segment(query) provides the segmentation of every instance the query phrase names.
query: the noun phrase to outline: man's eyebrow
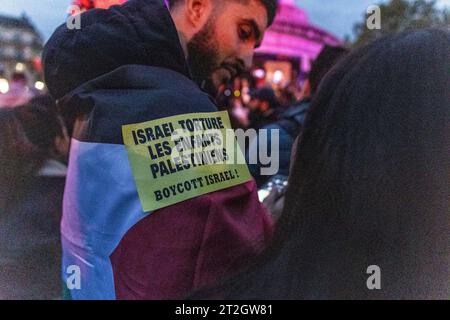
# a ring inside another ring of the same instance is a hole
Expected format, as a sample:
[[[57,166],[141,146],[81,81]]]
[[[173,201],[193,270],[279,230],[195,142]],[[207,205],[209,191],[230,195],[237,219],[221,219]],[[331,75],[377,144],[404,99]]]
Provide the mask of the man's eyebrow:
[[[249,24],[253,30],[254,36],[255,34],[256,43],[255,48],[258,48],[261,44],[262,38],[261,40],[262,33],[258,25],[254,19],[244,19],[244,22]]]

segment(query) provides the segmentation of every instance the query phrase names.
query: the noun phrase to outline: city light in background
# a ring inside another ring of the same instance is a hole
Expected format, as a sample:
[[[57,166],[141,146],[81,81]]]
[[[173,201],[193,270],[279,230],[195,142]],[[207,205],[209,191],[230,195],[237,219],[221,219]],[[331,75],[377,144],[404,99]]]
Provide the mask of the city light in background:
[[[384,0],[295,0],[296,4],[308,11],[311,21],[322,27],[333,31],[337,36],[344,37],[351,34],[353,23],[358,20],[369,5],[386,1]],[[20,0],[8,1],[4,0],[0,9],[0,14],[19,16],[25,12],[33,21],[46,40],[57,26],[63,23],[66,16],[67,9],[70,4],[71,0],[43,0],[39,1],[31,0]],[[440,0],[438,2],[441,7],[450,6],[450,0]]]
[[[356,21],[360,21],[365,13],[368,6],[375,3],[386,3],[388,0],[334,0],[330,1],[314,0],[281,0],[282,5],[274,24],[266,33],[262,46],[256,51],[254,67],[251,72],[259,83],[267,82],[277,86],[285,86],[292,80],[301,82],[310,69],[312,62],[324,44],[337,45],[353,38],[352,32]],[[2,20],[6,27],[16,18],[17,31],[8,30],[1,35],[4,44],[11,40],[12,45],[7,45],[0,54],[0,92],[4,93],[10,90],[10,84],[9,79],[13,72],[25,73],[29,79],[29,85],[36,90],[43,91],[46,87],[43,81],[40,57],[44,44],[56,27],[65,22],[69,6],[73,3],[78,3],[70,0],[43,0],[38,2],[30,0],[18,0],[4,2],[0,10],[0,29]],[[100,7],[107,7],[110,3],[125,0],[102,0],[96,4]],[[439,0],[439,7],[450,6],[450,0]],[[8,57],[6,62],[2,60],[2,55]]]
[[[4,94],[8,92],[9,90],[9,84],[8,80],[4,78],[0,78],[0,93]]]

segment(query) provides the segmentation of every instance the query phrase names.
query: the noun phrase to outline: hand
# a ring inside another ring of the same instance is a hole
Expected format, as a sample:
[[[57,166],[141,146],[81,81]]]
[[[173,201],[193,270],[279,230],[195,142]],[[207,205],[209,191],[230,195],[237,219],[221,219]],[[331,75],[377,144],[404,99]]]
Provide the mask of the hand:
[[[283,211],[285,199],[285,191],[281,191],[277,188],[273,188],[275,189],[272,189],[269,195],[264,199],[263,204],[268,210],[272,216],[273,220],[276,222],[280,217]]]

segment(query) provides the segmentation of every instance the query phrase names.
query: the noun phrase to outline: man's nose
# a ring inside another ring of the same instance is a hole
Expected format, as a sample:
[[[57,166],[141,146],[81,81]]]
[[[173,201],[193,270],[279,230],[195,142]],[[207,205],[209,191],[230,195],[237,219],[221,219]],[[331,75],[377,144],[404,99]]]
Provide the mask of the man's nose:
[[[253,61],[253,51],[251,54],[247,56],[243,59],[245,66],[245,67],[247,70],[251,68]]]
[[[254,51],[255,50],[254,46],[250,45],[246,45],[248,46],[243,47],[241,52],[241,56],[240,58],[243,62],[246,69],[250,69],[252,65],[253,61]]]

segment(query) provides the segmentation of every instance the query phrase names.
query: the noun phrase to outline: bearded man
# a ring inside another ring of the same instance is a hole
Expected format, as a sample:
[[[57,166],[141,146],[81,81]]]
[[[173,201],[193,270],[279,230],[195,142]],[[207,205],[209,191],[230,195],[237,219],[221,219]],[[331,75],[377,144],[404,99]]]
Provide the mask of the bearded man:
[[[217,112],[216,106],[202,89],[211,89],[251,65],[254,48],[261,43],[266,28],[272,23],[276,9],[276,0],[170,0],[168,9],[162,0],[131,0],[120,6],[87,11],[81,15],[81,30],[69,30],[64,24],[58,28],[46,45],[43,59],[47,86],[69,122],[73,134],[61,227],[63,250],[62,275],[68,299],[168,299],[183,298],[193,290],[225,276],[259,253],[261,246],[255,245],[255,240],[266,241],[271,237],[272,222],[258,200],[254,180],[206,193],[153,210],[146,210],[141,197],[150,196],[138,188],[141,177],[133,171],[123,133],[124,126],[170,117]],[[190,179],[185,170],[176,179],[180,182]]]

